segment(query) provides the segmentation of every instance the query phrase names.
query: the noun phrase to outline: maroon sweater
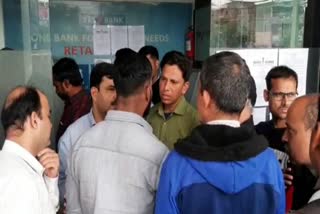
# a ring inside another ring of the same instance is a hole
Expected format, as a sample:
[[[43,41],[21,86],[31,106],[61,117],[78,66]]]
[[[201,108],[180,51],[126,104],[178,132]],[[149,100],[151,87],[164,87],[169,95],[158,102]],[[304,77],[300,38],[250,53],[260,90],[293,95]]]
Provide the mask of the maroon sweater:
[[[91,107],[91,99],[90,97],[85,90],[81,90],[81,91],[72,97],[67,101],[65,103],[64,110],[61,118],[59,124],[56,136],[56,149],[59,140],[70,124],[71,124],[76,120],[90,111]]]

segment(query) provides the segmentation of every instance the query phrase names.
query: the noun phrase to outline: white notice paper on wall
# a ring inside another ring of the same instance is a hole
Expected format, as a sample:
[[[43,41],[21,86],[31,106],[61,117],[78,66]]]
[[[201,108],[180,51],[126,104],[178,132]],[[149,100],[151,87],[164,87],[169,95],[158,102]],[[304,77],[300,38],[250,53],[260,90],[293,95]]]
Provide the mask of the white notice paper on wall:
[[[126,26],[110,26],[111,34],[111,51],[113,56],[116,52],[118,50],[122,48],[127,48],[128,46],[128,27]]]
[[[110,36],[110,27],[106,25],[98,25],[94,27],[93,32],[93,41],[94,55],[110,55],[111,51]]]
[[[291,68],[292,69],[297,73],[298,77],[298,92],[299,96],[305,94],[306,92],[306,78],[307,74],[308,54],[308,49],[306,48],[292,48],[290,49],[279,49],[279,65],[285,65]]]
[[[129,48],[130,48],[135,51],[138,52],[140,48],[144,46],[145,44],[145,31],[144,26],[128,26],[128,30]]]

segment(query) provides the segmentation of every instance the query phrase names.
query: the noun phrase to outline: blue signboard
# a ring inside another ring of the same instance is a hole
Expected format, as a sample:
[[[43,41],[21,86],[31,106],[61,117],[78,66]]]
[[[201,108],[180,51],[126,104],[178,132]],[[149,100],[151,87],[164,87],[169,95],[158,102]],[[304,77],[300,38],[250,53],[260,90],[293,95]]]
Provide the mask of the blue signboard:
[[[52,55],[57,58],[67,56],[76,58],[79,63],[84,63],[89,64],[94,63],[94,58],[110,58],[110,56],[93,56],[93,28],[94,24],[99,25],[143,25],[145,29],[145,43],[157,47],[161,56],[166,52],[175,49],[175,50],[184,51],[184,44],[185,33],[191,22],[192,5],[179,3],[160,3],[156,4],[119,2],[84,2],[64,1],[54,2],[50,2],[50,17],[51,43]]]
[[[93,25],[144,26],[145,34],[145,44],[154,46],[158,48],[161,58],[167,51],[174,50],[184,52],[185,46],[185,34],[191,23],[192,15],[192,3],[153,3],[120,2],[82,1],[55,1],[43,2],[36,0],[29,0],[29,8],[28,13],[23,14],[29,14],[30,22],[30,42],[31,50],[51,50],[54,62],[62,57],[70,57],[75,59],[81,67],[82,73],[88,88],[89,77],[92,65],[95,59],[113,59],[114,56],[94,55],[93,44]],[[21,29],[23,18],[16,19],[17,15],[22,14],[21,2],[17,0],[4,0],[3,5],[4,9],[5,39],[6,46],[19,50],[24,49],[23,44],[23,33]]]

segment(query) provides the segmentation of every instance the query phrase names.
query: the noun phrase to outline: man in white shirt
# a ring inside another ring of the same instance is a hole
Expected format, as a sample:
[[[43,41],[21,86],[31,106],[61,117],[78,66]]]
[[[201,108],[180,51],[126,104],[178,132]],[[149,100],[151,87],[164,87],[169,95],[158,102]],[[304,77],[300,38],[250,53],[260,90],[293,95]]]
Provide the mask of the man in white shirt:
[[[50,144],[50,136],[52,125],[50,119],[51,112],[48,101],[45,95],[37,89],[30,87],[25,87],[21,86],[12,90],[6,98],[1,114],[1,121],[6,134],[6,139],[2,150],[0,153],[0,213],[21,214],[55,214],[58,208],[58,201],[59,197],[58,186],[59,159],[57,154],[52,150],[47,148]]]
[[[67,210],[68,214],[82,213],[99,214],[112,214],[119,213],[146,214],[153,213],[154,207],[155,193],[157,189],[160,167],[163,160],[168,152],[168,149],[153,135],[151,126],[144,120],[142,116],[151,99],[152,95],[151,66],[146,57],[133,53],[115,61],[114,81],[117,94],[117,100],[115,106],[115,110],[108,111],[105,120],[97,124],[82,135],[72,149],[71,157],[67,172],[66,190]]]
[[[63,199],[65,195],[65,186],[67,163],[71,153],[71,149],[81,135],[86,131],[92,127],[97,123],[103,121],[108,111],[111,107],[116,98],[116,91],[114,86],[113,77],[113,65],[108,63],[102,63],[98,64],[92,69],[90,77],[90,83],[92,102],[92,108],[90,112],[80,118],[68,127],[66,131],[63,135],[59,140],[58,144],[59,148],[60,166],[59,182],[60,200],[60,205],[63,205]]]

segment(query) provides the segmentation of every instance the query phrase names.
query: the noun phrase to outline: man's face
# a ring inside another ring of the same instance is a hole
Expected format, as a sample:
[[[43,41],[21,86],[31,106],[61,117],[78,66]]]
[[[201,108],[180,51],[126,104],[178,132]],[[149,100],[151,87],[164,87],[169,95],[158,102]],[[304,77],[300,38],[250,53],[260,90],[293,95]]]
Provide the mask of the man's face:
[[[166,64],[163,68],[159,86],[161,100],[164,105],[171,105],[177,103],[180,97],[181,97],[186,93],[189,87],[189,83],[184,81],[182,74],[182,72],[177,65],[170,65]]]
[[[39,130],[41,141],[42,143],[43,141],[43,146],[44,148],[50,145],[50,138],[52,126],[51,119],[51,110],[48,101],[47,97],[44,94],[40,93],[41,110],[41,114],[39,126]]]
[[[150,54],[146,56],[150,63],[152,68],[152,83],[156,82],[156,81],[158,77],[159,64],[159,60],[153,57]]]
[[[94,103],[97,105],[98,109],[101,113],[106,114],[109,109],[110,111],[110,109],[114,102],[116,98],[116,92],[113,80],[105,76],[104,76],[100,84],[96,94],[93,98]]]
[[[290,77],[291,78],[282,78],[272,79],[271,82],[271,90],[269,91],[265,90],[264,92],[264,96],[265,100],[269,102],[269,108],[272,115],[273,119],[279,119],[283,120],[286,119],[288,109],[291,104],[296,97],[297,93],[297,91],[296,86],[297,88],[296,82],[294,78]]]
[[[57,81],[56,82],[54,79],[53,84],[55,88],[56,93],[60,98],[61,99],[64,101],[68,100],[69,97],[68,96],[63,85],[63,82]]]
[[[301,112],[304,112],[304,110],[295,105],[295,106],[290,107],[289,110],[286,120],[287,127],[285,132],[283,136],[283,141],[287,143],[289,151],[289,153],[294,162],[298,164],[305,165],[310,165],[311,163],[309,153],[310,142],[311,136],[311,129],[306,129],[303,118],[302,117]]]

